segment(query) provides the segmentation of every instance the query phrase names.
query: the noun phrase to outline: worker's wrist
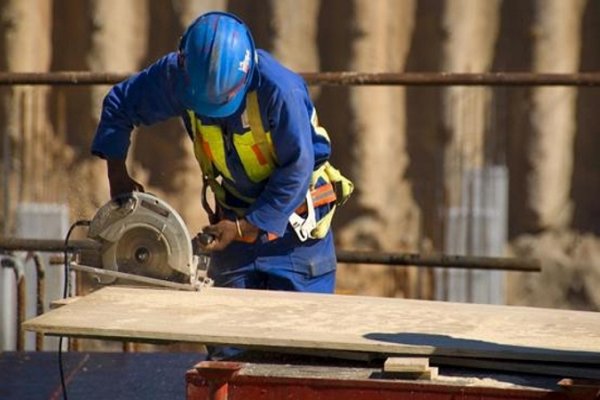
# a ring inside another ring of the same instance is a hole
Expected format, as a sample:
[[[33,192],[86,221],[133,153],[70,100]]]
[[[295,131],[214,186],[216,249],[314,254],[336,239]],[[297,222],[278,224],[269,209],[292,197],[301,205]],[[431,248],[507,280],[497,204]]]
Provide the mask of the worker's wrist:
[[[259,232],[259,228],[255,226],[249,222],[244,218],[238,218],[236,224],[238,228],[239,226],[238,233],[245,237],[252,237],[257,236]]]
[[[127,169],[125,160],[107,160],[107,167],[109,179],[113,180],[122,181],[127,181],[129,177]]]
[[[243,231],[241,227],[240,219],[236,217],[235,219],[235,223],[237,235],[238,238],[242,238],[244,235]]]
[[[126,160],[124,159],[107,159],[106,161],[108,169],[111,171],[121,171],[125,170],[126,172]]]

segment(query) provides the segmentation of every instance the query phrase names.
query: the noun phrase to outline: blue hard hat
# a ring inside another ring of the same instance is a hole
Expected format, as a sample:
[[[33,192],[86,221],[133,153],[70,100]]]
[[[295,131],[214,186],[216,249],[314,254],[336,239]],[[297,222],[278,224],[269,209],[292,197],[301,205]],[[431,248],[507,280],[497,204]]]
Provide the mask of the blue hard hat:
[[[212,117],[226,117],[232,114],[240,107],[252,78],[256,63],[255,48],[251,33],[245,24],[234,15],[222,12],[211,12],[202,15],[191,24],[183,35],[180,43],[179,52],[180,61],[183,67],[185,76],[178,86],[178,92],[184,105],[200,115]]]

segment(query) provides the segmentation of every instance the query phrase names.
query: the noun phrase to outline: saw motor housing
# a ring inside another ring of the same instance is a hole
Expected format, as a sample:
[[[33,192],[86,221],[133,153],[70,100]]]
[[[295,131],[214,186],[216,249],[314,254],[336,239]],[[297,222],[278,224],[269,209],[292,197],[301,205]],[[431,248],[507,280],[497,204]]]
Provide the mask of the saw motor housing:
[[[171,281],[194,283],[198,277],[198,257],[193,254],[191,238],[182,217],[166,202],[151,194],[142,192],[132,192],[114,198],[99,209],[92,220],[88,232],[88,237],[101,243],[101,261],[104,269]],[[106,284],[113,283],[116,278],[103,276],[99,278],[100,282]]]

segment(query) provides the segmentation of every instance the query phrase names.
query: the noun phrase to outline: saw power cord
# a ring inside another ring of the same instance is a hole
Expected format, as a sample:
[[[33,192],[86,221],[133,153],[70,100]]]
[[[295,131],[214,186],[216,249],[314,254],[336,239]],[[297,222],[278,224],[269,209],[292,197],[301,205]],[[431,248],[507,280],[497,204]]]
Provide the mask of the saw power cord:
[[[69,247],[68,247],[71,234],[76,227],[84,226],[88,227],[92,221],[86,220],[79,220],[72,224],[67,233],[64,244],[64,276],[63,299],[67,298],[71,288],[70,277]],[[63,400],[68,400],[66,385],[65,381],[62,354],[63,336],[60,336],[58,346],[58,360]]]

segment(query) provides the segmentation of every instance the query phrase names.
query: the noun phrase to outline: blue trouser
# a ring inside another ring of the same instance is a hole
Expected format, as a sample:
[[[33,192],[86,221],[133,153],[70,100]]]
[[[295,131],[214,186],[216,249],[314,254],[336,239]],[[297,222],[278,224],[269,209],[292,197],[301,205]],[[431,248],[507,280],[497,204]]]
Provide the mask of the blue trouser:
[[[323,240],[312,240],[302,243],[292,234],[286,234],[283,238],[270,242],[260,242],[253,244],[235,242],[229,245],[225,251],[212,253],[211,264],[208,275],[214,280],[215,286],[220,287],[279,290],[304,292],[333,293],[335,286],[335,277],[336,259],[332,235],[330,231]],[[209,359],[216,360],[233,357],[240,354],[242,350],[234,347],[208,346]]]
[[[223,251],[212,253],[209,275],[215,282],[215,286],[222,287],[257,289],[282,290],[304,292],[333,293],[335,286],[335,276],[336,260],[332,234],[329,232],[326,237],[320,240],[310,240],[306,242],[300,242],[293,232],[288,232],[284,237],[270,242],[263,241],[253,244],[234,242]]]

